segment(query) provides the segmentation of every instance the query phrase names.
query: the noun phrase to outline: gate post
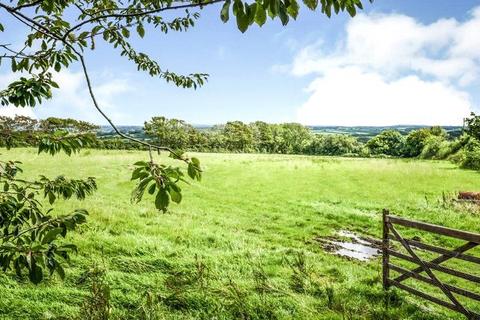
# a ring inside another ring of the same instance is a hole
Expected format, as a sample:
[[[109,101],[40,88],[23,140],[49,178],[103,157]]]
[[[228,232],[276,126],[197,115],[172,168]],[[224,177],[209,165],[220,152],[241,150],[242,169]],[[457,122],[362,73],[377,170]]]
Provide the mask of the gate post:
[[[383,282],[383,286],[384,290],[388,290],[389,288],[389,256],[388,252],[389,244],[389,239],[388,237],[389,233],[388,224],[387,226],[389,212],[387,209],[383,209],[383,225],[382,248],[382,264]]]

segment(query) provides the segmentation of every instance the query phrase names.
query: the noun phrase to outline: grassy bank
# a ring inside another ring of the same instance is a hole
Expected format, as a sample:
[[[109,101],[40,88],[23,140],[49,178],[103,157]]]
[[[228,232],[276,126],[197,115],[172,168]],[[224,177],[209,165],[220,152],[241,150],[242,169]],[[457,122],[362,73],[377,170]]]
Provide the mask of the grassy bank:
[[[99,191],[85,201],[59,202],[56,211],[66,212],[79,207],[89,209],[89,221],[70,239],[79,246],[79,254],[74,255],[64,282],[54,277],[38,286],[18,281],[11,275],[0,274],[0,319],[70,319],[78,316],[84,299],[89,293],[89,283],[83,280],[86,271],[96,265],[107,270],[106,278],[111,290],[112,318],[137,319],[148,315],[155,319],[292,319],[450,319],[453,314],[394,290],[387,308],[381,286],[380,258],[365,262],[350,260],[327,253],[314,238],[334,235],[339,230],[350,230],[366,236],[381,237],[381,209],[387,208],[399,215],[480,233],[479,215],[453,206],[443,200],[442,194],[449,196],[460,190],[480,190],[480,174],[473,171],[461,170],[447,162],[381,159],[357,159],[275,155],[199,154],[205,171],[203,182],[185,186],[183,204],[171,206],[171,213],[163,214],[155,211],[153,203],[148,199],[136,205],[130,204],[130,193],[134,185],[129,180],[133,162],[146,159],[147,154],[140,152],[91,150],[72,157],[38,156],[33,149],[0,150],[0,159],[22,160],[26,175],[46,174],[52,177],[62,173],[70,177],[97,176]],[[424,240],[443,245],[454,245],[423,234]],[[147,296],[155,297],[150,305]]]

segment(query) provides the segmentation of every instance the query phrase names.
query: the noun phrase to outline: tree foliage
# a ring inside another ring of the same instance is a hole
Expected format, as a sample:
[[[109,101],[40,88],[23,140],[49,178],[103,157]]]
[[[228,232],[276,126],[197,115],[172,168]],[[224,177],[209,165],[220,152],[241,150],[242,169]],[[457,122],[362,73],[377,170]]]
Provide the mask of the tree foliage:
[[[154,139],[155,143],[170,147],[176,150],[184,150],[189,146],[190,136],[194,134],[194,128],[183,120],[173,119],[168,119],[164,117],[154,117],[150,121],[145,122],[144,127],[145,133]]]
[[[386,130],[381,133],[368,141],[366,145],[368,147],[372,154],[379,155],[397,156],[401,156],[403,152],[405,138],[396,130]]]
[[[361,152],[362,146],[360,142],[355,138],[347,135],[337,134],[329,134],[327,135],[316,135],[312,141],[308,146],[306,150],[308,154],[316,154],[334,156],[339,156],[349,154],[358,154]]]
[[[480,140],[480,116],[479,116],[472,112],[470,116],[470,117],[465,119],[466,130],[467,134],[468,134],[478,140]]]
[[[432,127],[419,129],[411,131],[408,135],[405,140],[405,144],[404,155],[407,157],[416,157],[420,155],[430,140],[431,144],[435,138],[440,141],[447,139],[447,134],[445,130],[437,126]]]
[[[77,209],[71,213],[54,215],[52,209],[46,209],[38,198],[42,197],[47,198],[50,205],[54,204],[57,199],[61,198],[65,199],[76,198],[81,200],[95,191],[97,187],[94,177],[83,180],[69,179],[63,176],[52,179],[42,176],[35,180],[29,181],[18,177],[22,172],[19,162],[10,161],[6,162],[0,161],[0,265],[3,271],[12,270],[20,277],[26,273],[31,281],[36,284],[42,280],[46,271],[51,274],[55,272],[63,279],[65,274],[62,264],[68,259],[71,252],[76,250],[75,245],[66,243],[59,239],[66,237],[67,233],[86,221],[87,211],[83,209]]]

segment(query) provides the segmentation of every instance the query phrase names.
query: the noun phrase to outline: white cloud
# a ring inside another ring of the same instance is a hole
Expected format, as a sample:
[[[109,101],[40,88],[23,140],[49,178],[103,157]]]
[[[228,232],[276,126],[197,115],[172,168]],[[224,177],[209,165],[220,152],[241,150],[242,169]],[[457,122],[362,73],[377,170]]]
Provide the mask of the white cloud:
[[[107,123],[96,110],[90,98],[86,85],[83,73],[65,70],[58,73],[54,73],[54,79],[60,86],[59,90],[54,89],[52,99],[45,101],[40,105],[34,108],[16,108],[12,106],[4,107],[0,107],[0,115],[6,115],[13,116],[16,114],[26,115],[35,118],[42,118],[50,116],[65,117],[71,117],[96,123]],[[117,110],[115,101],[123,94],[134,90],[131,84],[125,79],[112,78],[111,74],[106,71],[101,74],[94,74],[93,77],[100,80],[94,82],[94,90],[98,102],[104,111],[116,122],[122,123],[128,120],[128,116]],[[0,88],[3,88],[16,79],[18,75],[11,73],[4,75],[0,75]]]
[[[41,106],[45,113],[52,114],[63,117],[73,117],[97,123],[104,123],[106,122],[97,111],[94,107],[88,92],[83,74],[79,72],[63,71],[54,75],[55,80],[60,85],[60,90],[54,90],[52,100],[47,102]],[[124,93],[134,90],[126,79],[112,79],[112,75],[107,72],[102,74],[95,74],[92,78],[101,80],[94,81],[93,85],[97,101],[103,110],[115,121],[122,121],[127,117],[123,113],[119,112],[115,103],[116,99]]]
[[[472,11],[468,21],[460,22],[454,19],[441,19],[430,24],[424,24],[408,16],[396,14],[386,15],[382,14],[360,15],[350,21],[345,28],[345,37],[335,45],[333,50],[326,50],[324,44],[321,40],[300,50],[295,57],[290,70],[293,75],[300,76],[315,74],[316,78],[309,87],[310,99],[298,109],[298,120],[307,124],[343,125],[442,124],[461,124],[463,117],[468,115],[471,108],[471,102],[466,88],[478,82],[480,75],[480,40],[477,33],[480,28],[480,6]]]
[[[411,124],[424,125],[428,124],[447,125],[457,125],[462,123],[463,117],[469,113],[470,102],[467,95],[441,82],[431,82],[423,81],[416,76],[403,77],[392,81],[386,81],[379,74],[372,72],[365,72],[358,68],[352,67],[331,69],[324,76],[319,77],[310,84],[308,91],[311,95],[298,111],[298,120],[302,123],[312,125],[386,125]]]
[[[28,107],[24,108],[11,106],[0,106],[0,116],[5,116],[13,118],[14,117],[18,115],[19,116],[27,116],[31,118],[36,118],[35,114],[33,113],[33,109]]]

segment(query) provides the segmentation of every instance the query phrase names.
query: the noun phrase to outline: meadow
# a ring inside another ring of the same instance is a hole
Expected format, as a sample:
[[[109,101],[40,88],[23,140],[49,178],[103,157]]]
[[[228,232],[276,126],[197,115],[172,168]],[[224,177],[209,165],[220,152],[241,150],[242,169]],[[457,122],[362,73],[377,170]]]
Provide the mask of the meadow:
[[[67,212],[79,207],[89,210],[89,221],[67,239],[78,245],[79,253],[73,256],[64,281],[55,276],[37,286],[8,274],[0,273],[0,319],[76,319],[80,316],[91,287],[86,278],[90,270],[102,270],[110,291],[111,319],[454,319],[460,316],[394,289],[387,297],[381,287],[381,258],[377,257],[366,262],[345,258],[326,252],[316,238],[334,236],[341,230],[348,230],[364,236],[379,238],[381,234],[381,212],[384,207],[401,216],[480,233],[479,214],[473,210],[452,205],[450,199],[460,190],[480,191],[479,172],[459,169],[449,162],[396,159],[374,159],[281,155],[235,154],[197,154],[205,170],[202,182],[184,186],[184,201],[179,205],[173,205],[166,215],[155,210],[152,200],[148,198],[138,204],[130,204],[130,193],[134,186],[130,179],[132,163],[148,159],[146,152],[126,151],[86,150],[73,157],[37,155],[35,149],[1,149],[0,159],[22,160],[26,177],[42,173],[52,177],[63,174],[69,177],[95,176],[100,190],[84,201],[59,202],[54,211]],[[444,245],[452,244],[428,235],[422,235],[422,240]],[[479,276],[478,270],[469,270]]]

